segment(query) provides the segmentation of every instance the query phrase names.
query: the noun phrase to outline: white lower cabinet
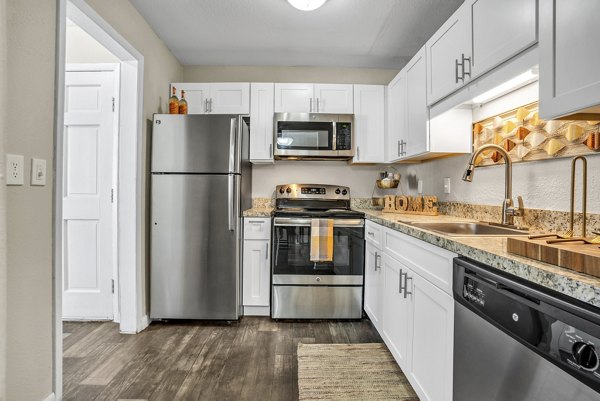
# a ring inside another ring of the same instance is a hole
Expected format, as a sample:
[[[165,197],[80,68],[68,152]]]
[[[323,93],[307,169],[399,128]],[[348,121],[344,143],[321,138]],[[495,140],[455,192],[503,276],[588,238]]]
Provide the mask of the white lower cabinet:
[[[270,218],[244,218],[244,233],[242,269],[242,302],[244,309],[244,315],[270,315]]]
[[[378,281],[368,279],[369,266],[366,266],[366,285],[371,288],[365,288],[365,309],[374,307],[367,302],[367,294],[382,293],[381,313],[375,326],[397,362],[422,401],[452,401],[453,358],[454,304],[450,286],[446,286],[446,280],[439,280],[435,278],[446,277],[441,270],[450,270],[447,276],[451,277],[452,259],[457,255],[441,249],[432,249],[432,245],[379,225],[383,233],[383,252],[382,269],[383,277]],[[371,317],[377,313],[367,312]]]
[[[377,330],[381,330],[381,323],[383,295],[381,291],[383,281],[382,262],[382,251],[372,241],[367,241],[365,253],[365,272],[364,305],[364,309],[373,324]]]
[[[410,272],[407,278],[407,285],[411,300],[408,319],[410,323],[410,331],[408,335],[410,344],[408,357],[409,361],[408,366],[404,371],[422,401],[452,400],[453,364],[454,303],[453,298],[416,273]]]
[[[383,285],[383,313],[382,324],[383,328],[380,332],[387,346],[401,368],[406,371],[408,367],[407,351],[408,345],[408,330],[410,299],[403,294],[403,279],[409,270],[399,262],[388,255],[384,255],[383,268],[384,272]]]

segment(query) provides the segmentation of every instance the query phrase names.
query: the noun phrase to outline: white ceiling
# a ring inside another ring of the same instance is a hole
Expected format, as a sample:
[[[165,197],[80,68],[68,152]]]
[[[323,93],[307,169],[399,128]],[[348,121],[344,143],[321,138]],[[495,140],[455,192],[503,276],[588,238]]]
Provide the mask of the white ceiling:
[[[456,9],[464,0],[328,0],[323,7],[315,11],[307,12],[297,10],[283,0],[130,0],[183,65],[253,65],[362,67],[373,68],[402,68],[425,42]]]

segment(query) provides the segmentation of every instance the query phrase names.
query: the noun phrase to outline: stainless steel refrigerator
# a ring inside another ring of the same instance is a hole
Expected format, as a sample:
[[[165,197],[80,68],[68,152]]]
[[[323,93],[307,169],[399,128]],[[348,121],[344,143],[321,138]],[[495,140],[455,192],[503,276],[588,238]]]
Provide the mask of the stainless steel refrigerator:
[[[235,320],[240,314],[241,236],[241,211],[251,206],[251,166],[249,162],[249,118],[245,116],[226,115],[155,115],[153,123],[151,171],[151,226],[150,317],[157,319],[214,319]]]

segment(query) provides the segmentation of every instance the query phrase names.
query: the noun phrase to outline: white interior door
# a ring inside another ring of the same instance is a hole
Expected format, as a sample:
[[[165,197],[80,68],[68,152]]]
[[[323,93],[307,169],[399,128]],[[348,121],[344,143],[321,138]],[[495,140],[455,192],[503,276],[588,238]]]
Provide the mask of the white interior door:
[[[113,221],[114,217],[113,202],[113,160],[116,126],[116,116],[114,108],[118,82],[118,67],[104,71],[98,67],[94,70],[76,69],[68,65],[65,78],[64,154],[63,169],[64,188],[63,193],[63,319],[114,319],[113,305],[114,247]]]

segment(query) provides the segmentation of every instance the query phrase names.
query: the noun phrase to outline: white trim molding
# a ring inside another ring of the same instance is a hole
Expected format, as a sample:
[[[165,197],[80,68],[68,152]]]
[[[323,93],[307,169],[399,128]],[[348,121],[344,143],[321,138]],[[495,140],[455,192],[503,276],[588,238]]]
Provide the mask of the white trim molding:
[[[43,401],[57,401],[57,399],[55,394],[54,392],[50,394],[47,397],[42,400]]]

